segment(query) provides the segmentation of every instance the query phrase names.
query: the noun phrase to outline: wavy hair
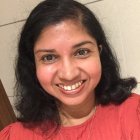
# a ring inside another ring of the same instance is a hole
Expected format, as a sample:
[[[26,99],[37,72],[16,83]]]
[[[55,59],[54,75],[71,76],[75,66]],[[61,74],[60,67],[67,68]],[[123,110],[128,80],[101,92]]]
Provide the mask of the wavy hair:
[[[88,8],[81,4],[75,1],[71,0],[45,0],[37,5],[30,14],[25,23],[22,30],[19,41],[18,48],[18,53],[16,65],[16,80],[17,78],[16,86],[16,90],[18,94],[18,100],[16,108],[19,112],[19,120],[23,122],[38,122],[42,121],[47,120],[54,122],[58,124],[60,123],[59,112],[56,103],[56,99],[46,92],[40,85],[37,79],[36,74],[36,70],[34,56],[34,46],[43,29],[51,25],[55,25],[55,24],[68,19],[74,20],[81,23],[88,33],[91,36],[96,39],[98,46],[102,45],[102,49],[100,53],[100,56],[102,68],[102,74],[101,79],[98,85],[95,90],[95,95],[98,103],[104,105],[111,103],[118,104],[122,103],[131,94],[131,90],[136,86],[136,80],[133,78],[129,78],[123,79],[120,77],[119,68],[118,62],[116,58],[113,54],[104,32],[98,20],[92,12]]]

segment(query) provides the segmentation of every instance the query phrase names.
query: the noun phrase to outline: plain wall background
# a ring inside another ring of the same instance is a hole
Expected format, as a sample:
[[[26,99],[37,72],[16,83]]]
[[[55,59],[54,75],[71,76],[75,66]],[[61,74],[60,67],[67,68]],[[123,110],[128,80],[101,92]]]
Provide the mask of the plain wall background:
[[[123,77],[131,76],[135,76],[137,79],[140,83],[140,26],[140,0],[101,0],[76,0],[83,3],[93,11],[94,11],[97,16],[102,24],[105,30],[107,36],[112,46],[115,50],[119,60],[121,67],[121,73]],[[22,25],[23,25],[25,20],[29,14],[31,10],[34,6],[42,0],[15,0],[11,1],[7,0],[0,0],[0,77],[10,100],[13,106],[14,100],[14,85],[15,81],[14,76],[14,68],[17,48],[17,44]],[[140,84],[139,82],[138,86],[135,90],[135,92],[140,93]]]

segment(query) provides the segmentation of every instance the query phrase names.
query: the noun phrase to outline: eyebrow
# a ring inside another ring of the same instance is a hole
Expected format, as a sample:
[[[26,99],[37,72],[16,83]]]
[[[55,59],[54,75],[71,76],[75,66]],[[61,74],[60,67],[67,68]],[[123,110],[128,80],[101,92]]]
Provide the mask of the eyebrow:
[[[95,43],[91,41],[85,41],[81,42],[77,44],[76,44],[71,48],[75,48],[73,49],[78,48],[86,44],[90,44],[95,45]],[[39,49],[35,51],[35,55],[36,54],[40,52],[46,52],[53,53],[57,51],[54,49]]]
[[[84,41],[82,42],[81,42],[73,46],[73,48],[78,48],[86,44],[91,44],[95,45],[96,44],[90,41]]]

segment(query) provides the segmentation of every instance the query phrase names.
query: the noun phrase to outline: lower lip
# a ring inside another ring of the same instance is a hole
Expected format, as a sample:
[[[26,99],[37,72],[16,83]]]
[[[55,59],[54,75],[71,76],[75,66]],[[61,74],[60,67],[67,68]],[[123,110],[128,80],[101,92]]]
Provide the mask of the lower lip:
[[[85,83],[86,82],[82,83],[82,85],[76,89],[72,90],[68,91],[70,90],[65,90],[61,88],[59,88],[62,93],[66,95],[75,95],[79,94],[81,90],[82,90],[85,84]]]

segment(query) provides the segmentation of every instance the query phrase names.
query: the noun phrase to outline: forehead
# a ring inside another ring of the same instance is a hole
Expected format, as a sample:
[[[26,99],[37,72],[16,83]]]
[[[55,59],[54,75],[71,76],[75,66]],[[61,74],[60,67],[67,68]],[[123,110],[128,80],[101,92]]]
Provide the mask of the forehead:
[[[60,48],[60,46],[63,47],[70,47],[80,43],[84,41],[89,41],[96,42],[94,38],[90,36],[83,26],[78,22],[70,20],[66,20],[54,25],[49,26],[44,29],[40,35],[35,45],[35,50],[42,47],[43,48]]]
[[[49,34],[54,32],[55,34],[61,31],[62,32],[63,30],[63,33],[67,33],[65,32],[67,31],[71,32],[69,31],[72,30],[78,31],[76,30],[81,31],[86,31],[86,29],[82,24],[80,21],[76,20],[73,20],[70,19],[62,21],[61,22],[50,25],[42,29],[42,30],[37,40],[37,41],[48,33],[49,33]]]

